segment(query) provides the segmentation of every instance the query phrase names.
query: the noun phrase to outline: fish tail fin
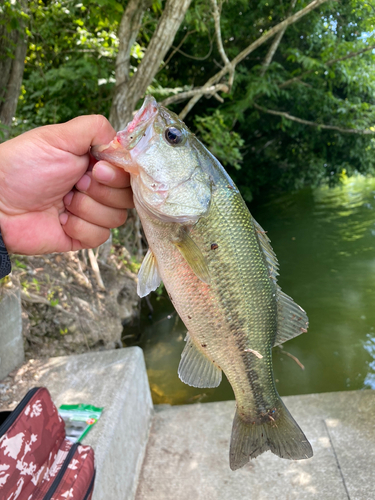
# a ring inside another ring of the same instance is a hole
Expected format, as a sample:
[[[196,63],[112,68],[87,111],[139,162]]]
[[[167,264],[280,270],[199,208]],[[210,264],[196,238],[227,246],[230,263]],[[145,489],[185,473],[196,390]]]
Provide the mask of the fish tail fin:
[[[255,458],[265,451],[270,450],[275,454],[282,458],[295,460],[306,459],[312,457],[313,453],[312,447],[304,434],[281,400],[275,412],[275,419],[271,418],[266,422],[262,424],[258,424],[246,423],[240,416],[237,409],[233,422],[230,449],[230,466],[233,471],[245,465],[250,459]]]

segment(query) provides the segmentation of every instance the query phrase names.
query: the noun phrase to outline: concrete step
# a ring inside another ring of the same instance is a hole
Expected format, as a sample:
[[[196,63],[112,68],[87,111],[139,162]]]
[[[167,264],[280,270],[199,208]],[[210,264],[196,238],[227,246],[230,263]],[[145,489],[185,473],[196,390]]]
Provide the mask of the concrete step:
[[[20,294],[20,290],[15,288],[7,289],[3,287],[0,290],[0,377],[0,381],[4,379],[8,374],[24,362],[24,349],[22,331],[22,315]]]
[[[55,405],[84,403],[104,408],[101,418],[83,440],[83,444],[90,444],[95,449],[96,477],[93,500],[133,500],[147,442],[153,410],[142,349],[136,347],[98,352],[65,357],[50,358],[47,362],[38,367],[33,386],[47,386]],[[22,368],[23,375],[27,372],[27,365]]]
[[[156,407],[142,471],[135,500],[267,500],[271,499],[286,500],[370,500],[375,498],[374,487],[375,471],[375,428],[374,423],[375,401],[375,390],[295,396],[282,398],[314,447],[314,455],[311,459],[299,461],[282,460],[268,451],[241,469],[233,472],[229,467],[229,442],[235,407],[234,401],[170,407],[164,406]]]

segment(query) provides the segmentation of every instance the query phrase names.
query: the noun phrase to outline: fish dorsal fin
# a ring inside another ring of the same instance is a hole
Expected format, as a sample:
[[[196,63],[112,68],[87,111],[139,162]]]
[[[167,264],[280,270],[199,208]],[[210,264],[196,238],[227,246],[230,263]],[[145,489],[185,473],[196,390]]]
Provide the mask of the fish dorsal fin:
[[[140,269],[138,275],[137,293],[139,297],[143,297],[147,295],[152,291],[156,290],[161,282],[161,278],[157,266],[156,260],[153,252],[149,249],[143,261]]]
[[[272,247],[269,239],[266,233],[257,221],[254,218],[253,221],[254,225],[260,246],[264,254],[267,264],[269,271],[270,276],[276,284],[277,276],[279,275],[278,271],[279,267],[278,261],[275,253]]]
[[[279,345],[307,331],[308,325],[308,318],[304,310],[294,302],[292,298],[285,294],[277,284],[276,286],[277,312],[278,317],[277,330],[277,334],[275,340],[274,345]],[[269,275],[276,285],[279,266],[278,261],[269,239],[262,227],[253,218],[253,221],[259,243],[265,257],[269,272]]]
[[[201,388],[213,388],[219,386],[222,378],[222,371],[196,347],[188,334],[187,334],[185,347],[182,353],[178,371],[179,378],[185,383],[191,386]]]
[[[308,325],[308,318],[305,311],[293,301],[293,299],[284,293],[278,285],[276,294],[277,300],[277,312],[278,318],[277,333],[274,345],[279,345],[307,331]]]
[[[210,285],[210,276],[208,266],[206,260],[204,256],[199,248],[193,240],[185,230],[181,230],[178,239],[174,240],[173,242],[176,247],[180,252],[196,276],[203,282]]]

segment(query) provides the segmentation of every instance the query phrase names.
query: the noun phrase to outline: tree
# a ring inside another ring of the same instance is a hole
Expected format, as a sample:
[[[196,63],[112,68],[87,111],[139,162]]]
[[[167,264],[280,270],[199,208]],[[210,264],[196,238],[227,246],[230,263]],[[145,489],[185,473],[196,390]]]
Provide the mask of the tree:
[[[131,0],[120,2],[113,0],[30,0],[30,34],[24,81],[14,130],[18,132],[36,125],[66,120],[78,114],[97,112],[108,115],[116,128],[123,128],[146,91],[180,114],[224,163],[248,199],[267,189],[299,187],[326,179],[333,181],[340,178],[344,169],[349,173],[355,171],[372,172],[374,168],[374,54],[374,11],[370,4],[359,0],[347,0],[341,3],[323,0],[282,2],[274,0],[263,0],[255,5],[244,0],[233,0],[221,4],[216,0],[186,0],[179,2],[155,0]]]
[[[116,81],[113,101],[110,116],[110,121],[116,129],[122,129],[130,120],[133,112],[139,100],[145,93],[159,69],[162,62],[172,43],[190,4],[192,0],[167,0],[162,14],[142,59],[135,72],[130,77],[130,52],[140,29],[142,16],[149,3],[149,0],[130,0],[122,18],[119,30],[119,48],[116,63]]]
[[[22,0],[18,6],[6,1],[0,9],[2,16],[0,19],[0,132],[4,139],[8,137],[13,118],[15,114],[21,87],[24,69],[24,64],[27,48],[25,33],[26,1]]]

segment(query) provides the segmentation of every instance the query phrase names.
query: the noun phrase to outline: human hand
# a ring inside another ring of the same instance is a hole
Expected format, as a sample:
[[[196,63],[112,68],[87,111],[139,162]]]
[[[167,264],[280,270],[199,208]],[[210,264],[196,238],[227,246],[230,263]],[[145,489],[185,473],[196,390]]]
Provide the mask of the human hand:
[[[124,170],[115,167],[104,161],[95,162],[89,154],[91,145],[107,143],[113,139],[115,131],[106,119],[98,114],[78,117],[66,123],[41,127],[25,133],[0,145],[0,227],[4,242],[9,252],[28,255],[75,250],[97,247],[109,238],[109,228],[117,227],[125,222],[127,217],[127,208],[134,207],[129,176]],[[93,169],[87,170],[94,164]]]

